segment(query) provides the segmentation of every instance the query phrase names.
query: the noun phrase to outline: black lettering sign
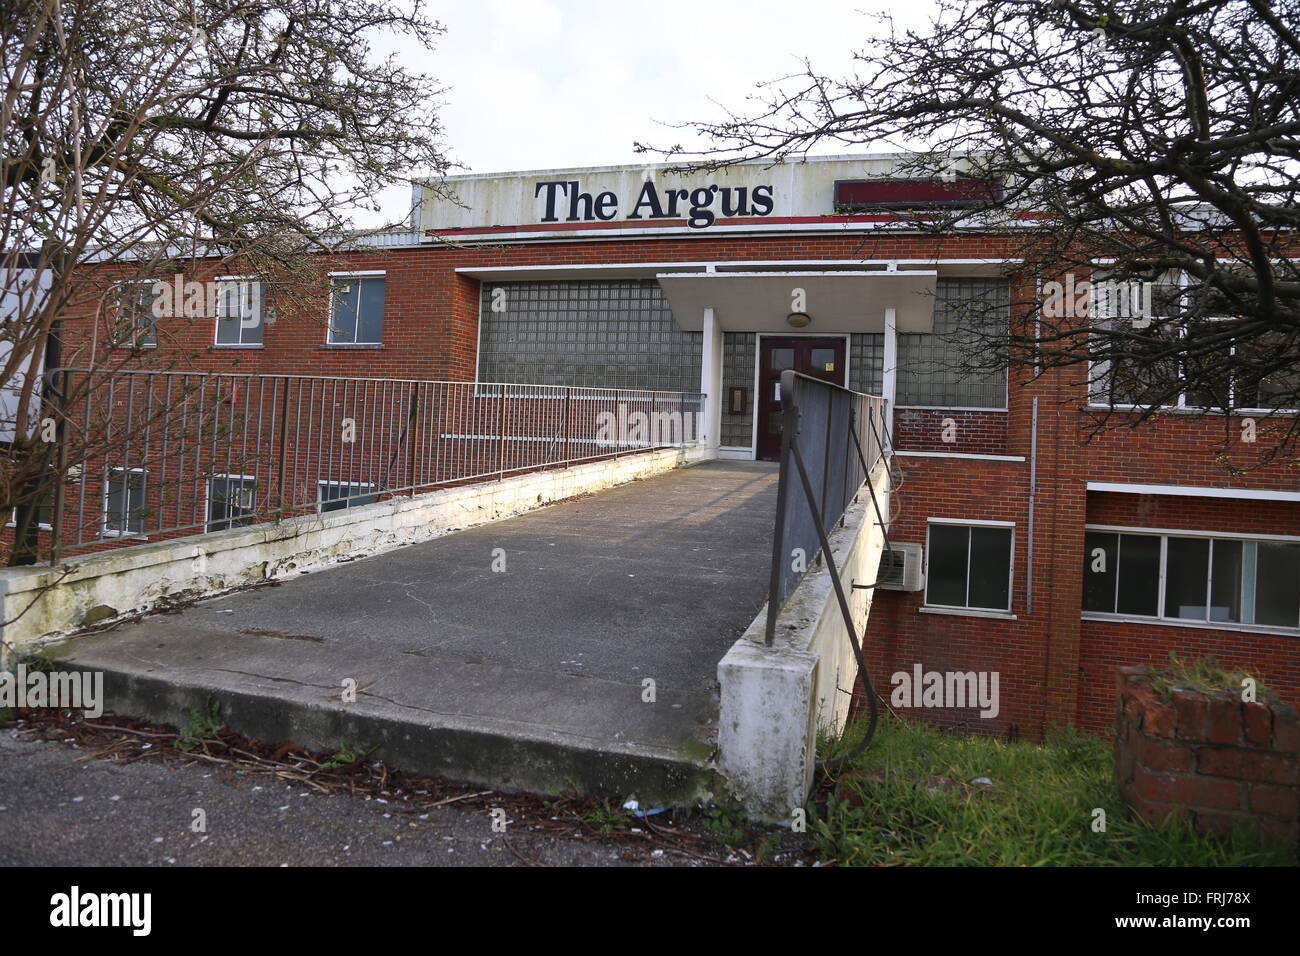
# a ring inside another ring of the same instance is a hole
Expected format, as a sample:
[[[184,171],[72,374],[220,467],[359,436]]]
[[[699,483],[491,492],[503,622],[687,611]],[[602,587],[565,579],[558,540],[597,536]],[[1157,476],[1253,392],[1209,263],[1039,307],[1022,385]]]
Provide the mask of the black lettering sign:
[[[656,220],[685,218],[689,228],[704,229],[714,224],[718,218],[765,217],[774,210],[773,186],[725,187],[711,184],[690,189],[660,189],[649,179],[641,187],[625,218],[631,220]],[[535,184],[534,198],[544,198],[544,212],[541,223],[558,222],[561,208],[566,212],[565,222],[611,221],[619,215],[620,201],[618,195],[610,190],[595,195],[582,191],[580,180],[539,182]]]

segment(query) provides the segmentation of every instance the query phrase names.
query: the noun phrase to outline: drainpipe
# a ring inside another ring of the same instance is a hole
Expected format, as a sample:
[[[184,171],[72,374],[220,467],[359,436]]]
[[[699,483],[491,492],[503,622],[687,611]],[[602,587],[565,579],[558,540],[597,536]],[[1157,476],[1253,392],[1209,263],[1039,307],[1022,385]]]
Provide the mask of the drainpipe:
[[[1031,615],[1033,611],[1033,561],[1036,479],[1037,438],[1038,434],[1038,398],[1034,397],[1032,402],[1029,493],[1027,526],[1026,615]]]
[[[894,433],[894,423],[893,418],[896,394],[897,368],[897,342],[896,311],[895,307],[886,307],[884,311],[884,333],[882,367],[882,395],[886,399],[885,412],[885,424],[891,437]]]

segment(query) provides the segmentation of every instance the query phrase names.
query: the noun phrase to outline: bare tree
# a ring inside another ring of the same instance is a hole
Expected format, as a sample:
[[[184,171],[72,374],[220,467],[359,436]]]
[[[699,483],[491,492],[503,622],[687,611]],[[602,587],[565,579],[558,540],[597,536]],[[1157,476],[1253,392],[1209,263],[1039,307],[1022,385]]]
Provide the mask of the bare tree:
[[[949,181],[958,204],[897,212],[900,225],[940,237],[990,230],[1007,236],[1007,254],[1024,262],[1010,324],[971,317],[968,367],[1019,366],[1033,374],[1069,368],[1078,392],[1087,387],[1099,428],[1121,421],[1136,425],[1173,405],[1248,414],[1249,422],[1223,415],[1224,446],[1261,436],[1248,466],[1293,456],[1300,433],[1300,387],[1300,274],[1295,263],[1300,132],[1300,0],[943,0],[928,31],[897,30],[886,17],[849,77],[829,78],[811,68],[765,85],[749,112],[730,113],[724,121],[687,124],[717,145],[701,153],[667,152],[717,166],[740,157],[792,161],[826,141],[912,150],[900,173]]]
[[[59,412],[86,397],[58,392],[58,379],[42,377],[43,367],[132,363],[142,339],[166,334],[150,305],[163,281],[217,261],[286,289],[310,282],[321,270],[321,253],[338,249],[352,233],[349,213],[374,205],[374,195],[385,186],[445,172],[451,165],[442,150],[437,110],[441,90],[430,76],[411,72],[370,46],[378,38],[408,37],[429,51],[443,29],[424,15],[420,0],[11,0],[0,8],[0,57],[3,61],[3,213],[0,219],[0,321],[0,509],[16,508],[16,540],[10,563],[32,563],[35,507],[61,479],[52,448],[69,444],[74,423]],[[68,313],[93,316],[91,343],[64,344],[59,321]],[[97,436],[75,436],[86,446]]]

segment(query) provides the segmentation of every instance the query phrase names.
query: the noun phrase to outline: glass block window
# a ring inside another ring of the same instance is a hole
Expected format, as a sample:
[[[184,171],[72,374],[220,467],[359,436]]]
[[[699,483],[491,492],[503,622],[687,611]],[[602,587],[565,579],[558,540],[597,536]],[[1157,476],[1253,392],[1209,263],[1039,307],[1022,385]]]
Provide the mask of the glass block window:
[[[753,436],[752,426],[753,422],[755,361],[755,333],[739,333],[723,332],[723,382],[724,388],[721,433],[721,442],[723,446],[748,448],[752,446]],[[744,389],[743,411],[736,413],[731,412],[730,400],[732,387]]]
[[[978,323],[1009,321],[1009,287],[1004,279],[940,278],[936,286],[933,333],[899,333],[898,340],[897,406],[1006,408],[1006,368],[996,372],[973,371],[961,367],[975,340],[969,330]]]
[[[700,389],[702,334],[680,330],[656,280],[631,279],[483,283],[481,301],[478,380],[482,381],[612,388],[633,388],[696,392]]]
[[[883,333],[856,333],[851,336],[850,343],[849,376],[848,387],[852,390],[878,396],[883,395],[883,367],[884,337]]]

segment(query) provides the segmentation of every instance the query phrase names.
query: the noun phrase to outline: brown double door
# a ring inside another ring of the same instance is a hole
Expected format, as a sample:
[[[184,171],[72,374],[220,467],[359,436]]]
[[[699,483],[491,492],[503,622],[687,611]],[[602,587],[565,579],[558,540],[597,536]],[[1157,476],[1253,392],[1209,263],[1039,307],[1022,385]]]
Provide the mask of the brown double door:
[[[758,417],[757,426],[757,458],[774,461],[780,454],[781,430],[780,374],[787,369],[840,385],[845,385],[845,338],[786,337],[762,337],[760,341],[759,358],[760,366],[756,404]]]

